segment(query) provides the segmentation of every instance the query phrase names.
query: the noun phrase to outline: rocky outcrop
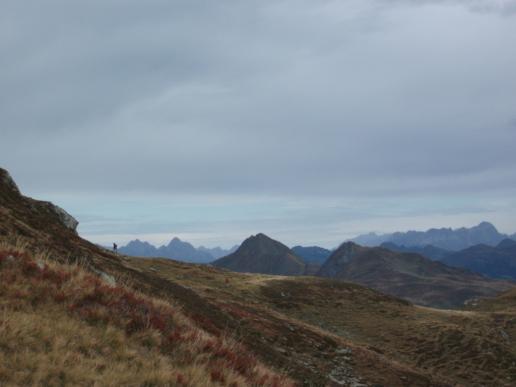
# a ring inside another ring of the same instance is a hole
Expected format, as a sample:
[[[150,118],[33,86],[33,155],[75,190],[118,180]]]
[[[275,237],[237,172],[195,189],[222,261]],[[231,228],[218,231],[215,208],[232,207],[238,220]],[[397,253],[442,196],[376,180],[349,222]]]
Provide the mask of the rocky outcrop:
[[[0,168],[0,181],[1,185],[16,194],[20,195],[20,191],[18,187],[10,175],[9,172],[4,169]]]
[[[67,228],[75,232],[79,223],[77,220],[62,208],[50,202],[36,200],[22,196],[22,195],[17,185],[7,170],[0,168],[0,203],[11,209],[18,208],[22,205],[29,209],[35,213],[41,213],[44,217],[49,214],[61,224]]]
[[[76,231],[77,227],[79,223],[76,219],[63,209],[60,207],[49,202],[49,207],[58,217],[61,223],[66,227],[71,230]]]

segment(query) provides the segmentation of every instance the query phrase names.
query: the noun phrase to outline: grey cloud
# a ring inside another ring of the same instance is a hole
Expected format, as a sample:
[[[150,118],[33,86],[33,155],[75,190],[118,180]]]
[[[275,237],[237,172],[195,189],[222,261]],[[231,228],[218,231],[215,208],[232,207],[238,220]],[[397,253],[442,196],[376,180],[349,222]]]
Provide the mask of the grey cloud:
[[[474,12],[485,13],[493,13],[505,16],[513,16],[516,12],[516,1],[512,0],[436,0],[390,0],[389,3],[398,3],[415,6],[441,4],[451,6],[456,5],[463,6]]]
[[[0,15],[2,55],[0,81],[1,156],[4,166],[14,170],[29,189],[112,191],[144,190],[166,192],[304,194],[371,195],[478,190],[515,190],[516,157],[512,149],[516,133],[509,130],[516,104],[516,53],[512,47],[516,29],[514,20],[472,14],[467,10],[439,6],[448,2],[429,2],[425,10],[399,2],[391,6],[373,1],[286,1],[245,2],[153,1],[148,2],[92,1],[80,4],[63,1],[40,2],[2,2]],[[468,6],[485,2],[461,2]]]

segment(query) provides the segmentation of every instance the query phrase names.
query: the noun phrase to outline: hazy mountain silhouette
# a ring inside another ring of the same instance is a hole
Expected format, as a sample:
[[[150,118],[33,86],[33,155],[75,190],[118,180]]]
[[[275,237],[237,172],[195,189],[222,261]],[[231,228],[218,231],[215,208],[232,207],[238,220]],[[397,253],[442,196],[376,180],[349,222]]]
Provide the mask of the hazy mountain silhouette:
[[[352,239],[353,242],[366,246],[378,246],[385,242],[391,242],[399,246],[418,246],[423,247],[427,245],[431,245],[446,250],[458,251],[478,244],[483,244],[495,246],[508,236],[501,233],[489,222],[482,222],[478,225],[470,228],[451,229],[451,228],[430,229],[426,231],[418,231],[398,232],[390,234],[383,234],[379,235],[374,233],[365,234]]]
[[[214,261],[212,265],[239,272],[259,273],[281,275],[302,275],[305,270],[305,264],[302,259],[295,255],[287,246],[260,233],[245,240],[235,252],[227,256]]]
[[[227,255],[229,251],[218,247],[210,249],[204,247],[196,248],[188,242],[185,242],[176,237],[171,240],[168,245],[164,245],[158,248],[147,242],[141,241],[137,239],[130,242],[125,246],[119,248],[120,253],[132,256],[149,257],[163,257],[188,262],[203,263],[207,263],[212,261],[221,255]]]
[[[157,256],[157,251],[156,247],[147,242],[137,239],[131,241],[125,246],[119,248],[120,253],[132,256],[153,257]]]
[[[495,247],[482,244],[476,245],[450,255],[443,259],[443,263],[452,266],[466,268],[472,271],[494,278],[503,278],[516,280],[516,241],[509,239],[504,239]]]

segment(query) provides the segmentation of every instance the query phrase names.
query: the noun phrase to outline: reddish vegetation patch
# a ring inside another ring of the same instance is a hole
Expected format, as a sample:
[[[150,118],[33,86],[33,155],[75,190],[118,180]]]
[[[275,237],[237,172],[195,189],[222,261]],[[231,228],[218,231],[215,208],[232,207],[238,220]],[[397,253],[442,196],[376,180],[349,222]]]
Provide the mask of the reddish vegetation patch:
[[[176,384],[180,387],[189,385],[188,384],[186,377],[183,374],[179,373],[178,373],[176,377]]]
[[[225,382],[225,378],[223,372],[219,369],[214,369],[210,371],[210,376],[212,381],[215,382],[223,383]]]
[[[177,311],[171,305],[156,303],[152,300],[136,294],[128,288],[118,286],[110,287],[93,274],[83,273],[79,275],[80,268],[66,270],[35,261],[25,254],[17,254],[9,252],[0,252],[0,290],[10,295],[9,300],[25,300],[36,306],[48,302],[61,304],[74,316],[90,324],[109,324],[123,329],[128,336],[147,330],[157,331],[162,339],[158,347],[164,354],[171,354],[181,348],[185,362],[189,362],[195,360],[195,351],[209,355],[210,377],[213,382],[224,384],[226,380],[224,370],[231,370],[246,378],[251,385],[280,386],[281,377],[258,374],[256,370],[259,361],[239,344],[230,344],[222,338],[222,332],[203,316],[195,315],[191,318],[196,325],[187,325],[176,318]],[[177,374],[176,381],[178,386],[189,385],[185,375]],[[195,326],[199,326],[214,334],[210,339]],[[11,262],[6,259],[9,255],[16,258]],[[29,283],[28,291],[23,288]],[[20,286],[8,286],[13,283]]]

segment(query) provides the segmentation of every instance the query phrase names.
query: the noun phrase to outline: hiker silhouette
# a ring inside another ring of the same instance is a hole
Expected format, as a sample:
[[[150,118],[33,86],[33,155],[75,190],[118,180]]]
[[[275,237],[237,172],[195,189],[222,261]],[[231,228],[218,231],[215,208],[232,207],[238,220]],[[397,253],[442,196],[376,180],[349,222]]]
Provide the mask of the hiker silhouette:
[[[117,252],[118,247],[116,243],[113,243],[113,249],[116,254]]]

